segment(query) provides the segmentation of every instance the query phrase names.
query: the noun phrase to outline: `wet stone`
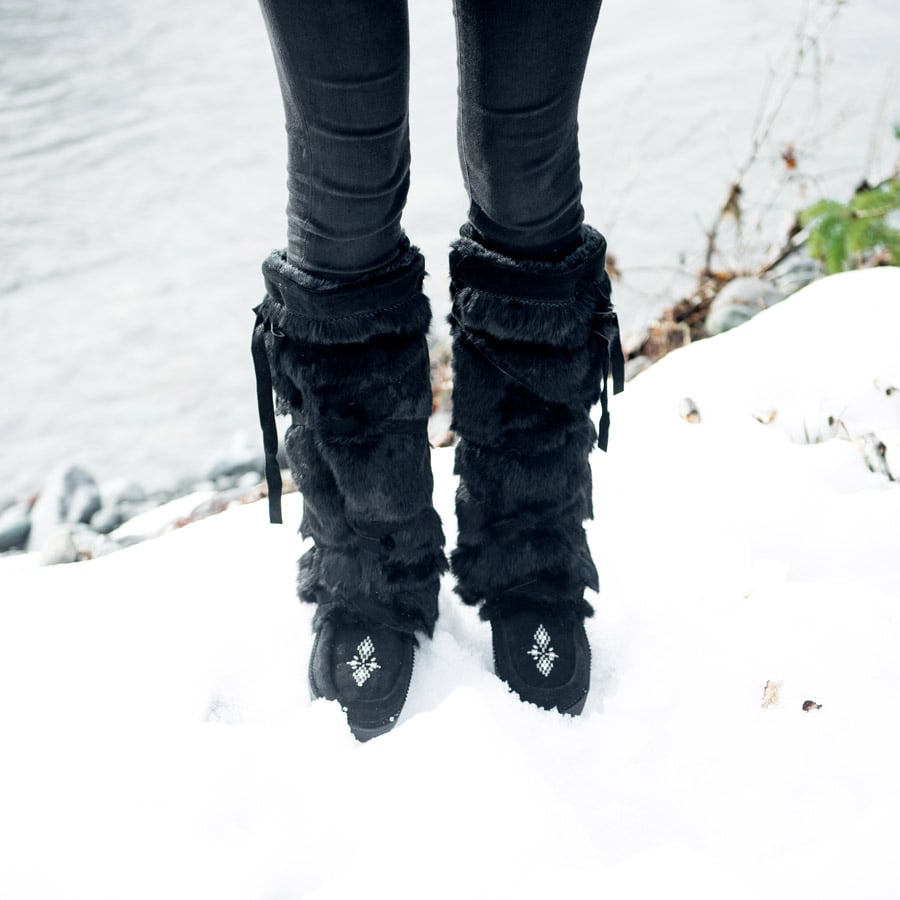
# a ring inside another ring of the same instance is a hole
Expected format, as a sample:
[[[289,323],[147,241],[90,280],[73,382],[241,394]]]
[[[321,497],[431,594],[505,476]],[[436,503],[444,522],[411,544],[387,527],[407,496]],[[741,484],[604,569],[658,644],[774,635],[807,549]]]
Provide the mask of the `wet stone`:
[[[823,265],[819,262],[810,258],[800,258],[772,278],[773,283],[777,289],[786,297],[825,275],[826,273]]]
[[[248,472],[237,479],[236,487],[241,490],[249,490],[261,484],[264,479],[260,473],[256,472]]]
[[[733,279],[721,290],[711,304],[705,324],[706,335],[712,336],[729,330],[745,322],[765,309],[781,301],[784,295],[770,283],[760,278],[741,277]]]
[[[168,500],[163,500],[159,502],[152,502],[150,499],[145,501],[133,502],[124,501],[117,505],[117,510],[121,520],[120,525],[137,516],[163,505]]]
[[[67,465],[56,469],[47,480],[32,510],[31,519],[31,531],[28,544],[29,549],[40,551],[62,525],[90,522],[91,518],[101,507],[100,492],[96,481],[88,471],[78,466]]]
[[[100,534],[107,534],[120,526],[125,520],[121,511],[116,506],[104,506],[93,515],[90,521],[91,528],[96,532]]]
[[[31,528],[30,511],[28,504],[22,503],[10,506],[0,513],[0,553],[16,549],[22,549],[26,546]]]
[[[92,547],[98,536],[97,532],[88,526],[79,524],[72,527],[70,531],[70,536],[75,547],[78,559],[90,558],[92,554]]]
[[[132,535],[117,539],[112,539],[104,535],[99,535],[95,539],[91,546],[91,557],[94,559],[102,558],[123,549],[143,542],[144,536]]]
[[[261,454],[256,454],[245,458],[219,462],[212,466],[207,476],[210,481],[217,482],[221,479],[233,483],[242,476],[248,473],[262,474],[265,470],[265,457]]]
[[[124,503],[144,503],[148,500],[146,491],[138,481],[121,478],[105,482],[101,487],[100,491],[104,507],[114,507]]]
[[[644,355],[640,355],[628,359],[625,364],[625,376],[626,382],[629,381],[641,372],[649,368],[652,364],[652,360],[648,357]]]

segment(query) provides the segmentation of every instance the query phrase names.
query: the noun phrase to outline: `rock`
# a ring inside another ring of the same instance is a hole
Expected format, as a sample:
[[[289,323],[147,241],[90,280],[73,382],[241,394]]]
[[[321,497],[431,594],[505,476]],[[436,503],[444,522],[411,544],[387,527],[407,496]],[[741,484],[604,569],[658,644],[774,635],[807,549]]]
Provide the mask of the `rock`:
[[[164,504],[168,500],[162,500],[158,502],[154,502],[150,499],[140,502],[123,501],[117,506],[117,510],[121,518],[122,523],[143,514]]]
[[[98,535],[91,546],[91,558],[96,559],[101,558],[123,549],[143,542],[144,538],[138,535],[132,535],[115,540],[103,535]]]
[[[187,524],[218,514],[224,511],[228,508],[229,503],[225,498],[226,494],[217,494],[216,496],[201,504],[191,511],[189,515],[178,521],[178,527],[182,527]]]
[[[33,507],[31,515],[31,530],[28,543],[29,550],[42,550],[44,545],[59,529],[62,524],[88,523],[101,506],[99,489],[93,476],[81,467],[69,465],[58,468],[52,472]]]
[[[627,360],[625,364],[625,381],[629,381],[641,372],[649,368],[652,364],[652,360],[647,355],[639,355]]]
[[[104,506],[93,515],[90,522],[91,528],[99,534],[107,534],[120,526],[125,520],[125,518],[120,510],[114,506]]]
[[[248,472],[264,474],[265,470],[265,456],[262,450],[261,442],[255,439],[251,440],[244,434],[238,434],[233,439],[231,448],[220,458],[215,460],[208,470],[206,479],[215,483],[221,480],[230,482],[223,489],[234,486],[237,479]]]
[[[148,498],[145,490],[139,482],[122,478],[117,478],[104,483],[100,489],[103,507],[115,507],[123,503],[137,504],[146,502]]]
[[[71,535],[67,529],[60,529],[53,533],[45,542],[40,551],[40,564],[44,566],[71,563],[76,561],[78,557],[78,552]]]
[[[191,510],[187,517],[185,517],[186,521],[196,521],[223,512],[232,504],[240,501],[243,491],[234,487],[233,489],[217,493],[213,496],[206,499]]]
[[[167,503],[181,496],[186,492],[190,492],[190,487],[186,491],[162,489],[156,490],[149,494],[147,500],[145,501],[144,508],[154,508]]]
[[[164,505],[153,508],[127,521],[110,535],[113,540],[120,541],[124,538],[135,536],[143,538],[154,537],[171,529],[176,521],[186,516],[200,504],[214,496],[213,492],[205,491],[191,494],[177,498]]]
[[[186,476],[179,479],[175,487],[172,499],[194,492],[194,486],[199,480],[193,476]]]
[[[101,508],[101,502],[98,487],[89,474],[81,470],[90,479],[73,483],[73,489],[70,495],[66,520],[66,522],[88,524],[93,515]]]
[[[26,546],[31,528],[30,509],[27,503],[20,503],[9,507],[0,514],[0,553],[15,549],[22,549]]]
[[[721,333],[747,321],[761,311],[784,299],[784,295],[770,283],[760,278],[741,277],[733,279],[721,290],[711,304],[705,323],[706,334],[712,336]]]
[[[819,262],[810,258],[802,258],[795,261],[787,268],[772,276],[772,283],[779,292],[785,297],[789,296],[812,282],[823,277],[826,273],[823,265]]]
[[[257,472],[248,472],[238,478],[237,480],[236,487],[242,491],[248,491],[258,486],[264,480],[264,476]]]
[[[95,542],[98,537],[98,533],[93,529],[86,525],[76,525],[71,528],[69,533],[76,550],[78,560],[92,557],[92,549]]]

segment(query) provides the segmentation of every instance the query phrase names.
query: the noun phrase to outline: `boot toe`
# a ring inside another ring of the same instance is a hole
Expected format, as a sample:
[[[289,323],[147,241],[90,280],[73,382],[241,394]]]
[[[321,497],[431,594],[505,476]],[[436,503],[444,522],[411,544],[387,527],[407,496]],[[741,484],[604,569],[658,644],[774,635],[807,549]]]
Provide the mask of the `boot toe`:
[[[317,632],[309,661],[309,684],[311,697],[338,701],[346,713],[349,726],[357,740],[364,741],[388,731],[394,726],[402,710],[409,688],[413,668],[415,639],[410,635],[381,626],[325,621]]]
[[[495,672],[523,700],[547,709],[554,709],[562,713],[577,715],[583,710],[590,684],[590,649],[582,618],[569,614],[563,616],[549,607],[545,609],[524,609],[493,618],[491,622]]]

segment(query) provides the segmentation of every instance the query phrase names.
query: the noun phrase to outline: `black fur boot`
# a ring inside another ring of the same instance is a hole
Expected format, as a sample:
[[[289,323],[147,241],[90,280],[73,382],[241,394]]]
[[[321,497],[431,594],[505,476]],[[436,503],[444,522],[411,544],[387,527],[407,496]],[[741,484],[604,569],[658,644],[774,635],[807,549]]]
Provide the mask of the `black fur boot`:
[[[590,684],[590,653],[583,622],[594,611],[584,597],[584,587],[599,589],[582,522],[593,515],[589,454],[598,435],[588,415],[593,404],[602,401],[599,442],[605,450],[608,435],[607,380],[611,375],[615,393],[623,388],[624,363],[604,265],[606,244],[600,233],[585,227],[581,246],[558,263],[515,260],[484,248],[465,227],[450,256],[454,366],[454,429],[459,437],[456,458],[459,541],[450,561],[462,600],[480,607],[480,615],[491,622],[496,673],[525,700],[573,714],[581,713]]]
[[[426,336],[430,321],[430,307],[421,289],[425,266],[421,254],[404,241],[394,263],[358,281],[343,284],[317,278],[292,266],[281,253],[273,253],[262,266],[268,293],[257,311],[254,347],[263,429],[270,461],[270,511],[274,520],[280,519],[274,455],[277,443],[270,414],[271,394],[265,379],[270,371],[280,411],[293,416],[284,441],[292,473],[305,504],[300,534],[313,539],[313,546],[299,561],[298,593],[301,600],[317,603],[309,677],[312,696],[340,700],[354,733],[361,741],[392,728],[405,700],[413,664],[415,631],[431,636],[436,619],[440,574],[446,569],[441,523],[432,505],[432,478],[427,430],[432,400]]]

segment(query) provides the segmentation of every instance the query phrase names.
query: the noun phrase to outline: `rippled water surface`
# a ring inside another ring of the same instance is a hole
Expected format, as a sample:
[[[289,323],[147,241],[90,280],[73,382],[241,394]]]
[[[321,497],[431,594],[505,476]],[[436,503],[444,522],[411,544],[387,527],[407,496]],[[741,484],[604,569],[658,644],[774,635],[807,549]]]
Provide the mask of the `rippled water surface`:
[[[282,240],[284,195],[282,111],[265,34],[255,3],[226,0],[140,4],[117,0],[5,0],[0,5],[0,424],[0,498],[39,484],[47,467],[60,460],[82,460],[103,477],[130,475],[157,485],[200,470],[241,432],[255,438],[254,398],[248,350],[251,307],[260,297],[259,260]],[[702,247],[702,231],[748,144],[749,130],[770,70],[786,45],[803,6],[778,0],[697,0],[661,6],[648,0],[608,0],[601,17],[582,102],[583,172],[588,219],[606,232],[627,281],[616,292],[626,326],[640,325],[672,290],[666,268]],[[823,48],[822,77],[807,79],[775,138],[808,143],[821,184],[842,193],[881,162],[881,136],[900,115],[896,86],[897,13],[889,0],[850,0]],[[450,3],[413,1],[413,182],[405,227],[426,252],[437,313],[446,307],[446,248],[465,212],[454,146],[455,70]]]

